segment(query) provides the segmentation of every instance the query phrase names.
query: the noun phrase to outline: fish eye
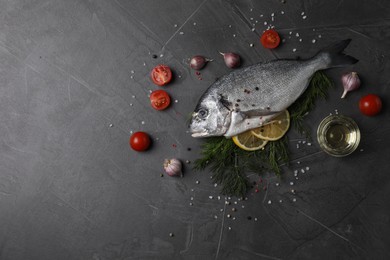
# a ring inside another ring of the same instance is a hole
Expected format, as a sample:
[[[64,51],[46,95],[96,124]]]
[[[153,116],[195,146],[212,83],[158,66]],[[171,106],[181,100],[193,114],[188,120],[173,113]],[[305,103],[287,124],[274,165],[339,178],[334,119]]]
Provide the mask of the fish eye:
[[[199,110],[197,114],[198,114],[199,118],[203,118],[202,119],[206,117],[208,115],[208,111],[207,110],[202,108],[202,109]]]

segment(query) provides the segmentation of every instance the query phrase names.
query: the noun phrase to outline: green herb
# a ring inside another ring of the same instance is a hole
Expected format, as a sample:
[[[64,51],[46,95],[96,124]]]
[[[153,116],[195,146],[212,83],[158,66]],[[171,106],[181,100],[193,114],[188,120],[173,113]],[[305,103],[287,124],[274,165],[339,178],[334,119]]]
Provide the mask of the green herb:
[[[310,138],[310,133],[308,130],[307,126],[304,125],[304,118],[308,112],[314,109],[315,105],[315,101],[318,99],[326,99],[329,88],[333,86],[333,83],[330,78],[320,70],[313,75],[309,85],[306,91],[302,94],[300,98],[293,103],[289,108],[290,114],[290,119],[293,126],[300,134],[305,134],[307,138]]]
[[[246,194],[250,186],[247,174],[251,173],[262,174],[270,171],[274,172],[277,176],[281,176],[281,165],[288,164],[289,160],[288,137],[287,135],[276,141],[270,141],[263,149],[251,152],[245,151],[236,146],[232,140],[224,137],[215,137],[207,138],[204,144],[202,145],[201,158],[197,159],[194,164],[194,169],[199,170],[205,170],[208,166],[212,174],[213,181],[222,185],[221,193],[226,195],[242,197]],[[309,132],[304,124],[304,116],[309,112],[314,109],[316,100],[320,98],[326,98],[328,90],[333,84],[329,78],[322,72],[316,72],[313,76],[307,89],[301,97],[293,104],[289,108],[290,116],[290,120],[295,129],[301,134],[305,133],[309,138]]]

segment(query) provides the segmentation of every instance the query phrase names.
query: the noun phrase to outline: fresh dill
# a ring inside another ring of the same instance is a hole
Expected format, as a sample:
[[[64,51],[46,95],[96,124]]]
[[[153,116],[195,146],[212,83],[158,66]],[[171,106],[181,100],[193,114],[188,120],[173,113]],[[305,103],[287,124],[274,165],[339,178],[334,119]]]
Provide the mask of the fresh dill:
[[[266,172],[273,172],[278,176],[282,174],[281,165],[289,164],[289,156],[288,138],[287,135],[276,141],[271,141],[262,149],[251,152],[245,151],[236,146],[232,140],[224,137],[211,137],[206,139],[202,146],[201,157],[194,162],[194,169],[200,171],[209,168],[212,174],[213,181],[222,186],[221,193],[227,195],[240,197],[245,196],[250,186],[250,183],[247,177],[247,173],[255,173],[260,175]],[[329,87],[333,86],[332,81],[324,73],[319,71],[314,74],[307,89],[298,100],[291,105],[288,109],[290,113],[290,120],[292,125],[300,134],[304,134],[309,138],[309,132],[304,124],[304,118],[315,106],[315,101],[321,98],[326,99]]]

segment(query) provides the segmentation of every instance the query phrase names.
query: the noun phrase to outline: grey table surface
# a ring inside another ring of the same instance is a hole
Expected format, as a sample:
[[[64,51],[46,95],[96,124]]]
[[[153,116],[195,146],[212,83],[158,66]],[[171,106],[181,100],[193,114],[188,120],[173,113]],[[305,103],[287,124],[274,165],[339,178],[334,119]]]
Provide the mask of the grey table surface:
[[[196,0],[192,1],[58,0],[1,0],[0,8],[0,259],[309,259],[390,259],[390,184],[389,165],[390,123],[388,114],[390,54],[390,2],[382,0],[306,1]],[[352,117],[359,125],[362,135],[360,146],[352,155],[336,159],[322,152],[316,140],[310,143],[293,131],[288,132],[292,156],[290,168],[285,167],[281,180],[270,173],[261,176],[260,192],[249,191],[246,199],[224,196],[210,178],[210,171],[196,172],[186,163],[184,178],[161,177],[163,159],[172,157],[193,161],[200,157],[200,147],[204,140],[192,138],[187,131],[187,115],[193,110],[199,97],[216,78],[230,71],[223,63],[218,51],[239,53],[243,60],[243,66],[279,58],[309,58],[326,45],[347,38],[353,39],[346,52],[361,61],[352,67],[326,71],[335,83],[327,101],[319,101],[316,107],[305,119],[314,134],[321,119],[330,114],[339,113]],[[170,108],[161,112],[151,109],[148,94],[158,88],[150,82],[149,73],[156,64],[168,64],[174,72],[174,81],[166,87],[173,100]],[[369,92],[380,95],[384,104],[382,114],[374,117],[362,116],[357,105],[360,98]],[[340,74],[356,70],[362,78],[362,87],[341,100]],[[147,131],[153,137],[153,146],[148,152],[138,153],[130,149],[128,142],[131,132]],[[269,26],[275,26],[285,41],[273,52],[261,47],[258,36]],[[189,68],[187,59],[196,54],[201,54],[213,59],[199,75]]]

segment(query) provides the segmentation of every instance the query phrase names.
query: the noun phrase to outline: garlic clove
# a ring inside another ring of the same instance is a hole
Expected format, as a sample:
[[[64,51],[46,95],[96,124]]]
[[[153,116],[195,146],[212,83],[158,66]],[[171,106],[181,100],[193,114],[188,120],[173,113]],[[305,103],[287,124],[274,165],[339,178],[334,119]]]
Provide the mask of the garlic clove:
[[[358,72],[350,72],[342,75],[341,79],[344,90],[342,95],[341,98],[345,98],[348,92],[352,91],[359,88],[361,83],[360,79],[357,73]]]
[[[171,159],[165,159],[163,165],[163,167],[165,171],[169,176],[174,177],[183,177],[182,170],[182,164],[180,160],[175,158]]]

